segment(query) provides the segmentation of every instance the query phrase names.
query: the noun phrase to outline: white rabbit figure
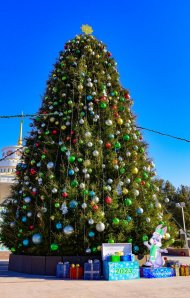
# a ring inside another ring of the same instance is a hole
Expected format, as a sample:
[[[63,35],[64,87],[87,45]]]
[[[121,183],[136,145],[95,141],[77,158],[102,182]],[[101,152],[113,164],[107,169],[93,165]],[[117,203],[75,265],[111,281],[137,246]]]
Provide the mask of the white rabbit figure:
[[[161,241],[167,230],[167,227],[162,228],[162,225],[158,225],[155,231],[149,241],[150,243],[149,245],[148,241],[144,242],[144,245],[148,248],[150,252],[150,256],[148,261],[145,264],[145,266],[148,266],[156,268],[161,267],[164,265],[164,261],[161,255],[162,252],[166,253],[169,252],[165,249],[161,249],[162,244]]]

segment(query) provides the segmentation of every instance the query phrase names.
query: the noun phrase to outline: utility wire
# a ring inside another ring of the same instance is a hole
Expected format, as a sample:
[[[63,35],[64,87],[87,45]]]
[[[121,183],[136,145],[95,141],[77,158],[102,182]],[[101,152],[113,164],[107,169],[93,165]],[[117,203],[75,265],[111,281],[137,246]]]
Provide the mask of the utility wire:
[[[9,115],[0,115],[0,119],[20,118],[35,117],[39,117],[56,116],[60,116],[63,114],[61,113],[55,112],[57,113],[40,114],[27,114]],[[159,131],[147,128],[135,125],[136,127],[137,128],[142,129],[147,131],[152,132],[159,135],[169,137],[177,140],[182,141],[189,143],[190,143],[190,140],[185,138],[180,137],[172,135],[166,133],[160,132]]]

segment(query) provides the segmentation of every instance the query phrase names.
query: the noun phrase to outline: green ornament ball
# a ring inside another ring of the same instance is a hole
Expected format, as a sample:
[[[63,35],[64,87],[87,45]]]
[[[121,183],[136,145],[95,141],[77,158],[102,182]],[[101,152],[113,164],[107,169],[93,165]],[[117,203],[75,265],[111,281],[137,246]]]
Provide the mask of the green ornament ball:
[[[128,238],[127,243],[132,243],[133,241],[133,239],[132,238]]]
[[[124,102],[125,102],[125,98],[124,97],[120,97],[119,100],[119,101]]]
[[[78,182],[77,180],[73,180],[72,182],[71,180],[71,186],[73,187],[77,187],[79,183]]]
[[[120,174],[124,174],[126,170],[125,171],[125,167],[124,169],[123,167],[119,169]]]
[[[95,253],[97,250],[96,246],[95,248],[94,246],[92,249],[92,253],[93,251]]]
[[[114,145],[114,146],[116,149],[120,149],[121,148],[121,144],[118,142],[117,141]]]
[[[81,163],[83,162],[83,159],[82,158],[78,158],[78,162]]]
[[[132,204],[132,200],[128,198],[127,197],[124,201],[124,204],[127,206],[131,206]]]
[[[143,235],[142,239],[143,241],[147,241],[149,239],[147,235]]]
[[[11,249],[11,252],[15,252],[16,250],[13,246]]]
[[[62,152],[65,152],[67,150],[66,146],[62,146],[61,149]]]
[[[123,140],[127,141],[130,140],[130,136],[127,134],[123,136]]]
[[[70,163],[73,163],[75,160],[76,159],[75,156],[71,156],[73,155],[69,156],[69,158],[68,159]]]
[[[101,102],[100,104],[100,108],[103,109],[104,109],[108,106],[107,105],[105,102]]]
[[[59,208],[60,206],[60,204],[59,203],[55,203],[54,207],[55,205],[55,208]]]
[[[50,247],[52,251],[54,251],[58,250],[59,246],[57,244],[53,243],[53,245],[52,243]]]
[[[110,239],[109,238],[108,243],[114,243],[114,239]]]
[[[117,218],[113,218],[112,222],[115,224],[119,224],[120,220]]]

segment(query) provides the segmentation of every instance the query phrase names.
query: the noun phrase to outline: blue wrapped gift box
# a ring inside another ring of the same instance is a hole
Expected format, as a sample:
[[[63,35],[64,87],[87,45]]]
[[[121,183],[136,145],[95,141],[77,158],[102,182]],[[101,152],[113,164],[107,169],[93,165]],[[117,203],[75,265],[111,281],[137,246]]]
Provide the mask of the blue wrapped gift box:
[[[66,263],[59,262],[56,267],[56,277],[61,278],[69,278],[69,274],[70,266],[69,262],[64,262]]]
[[[103,264],[103,268],[104,276],[106,280],[124,280],[137,279],[140,277],[139,274],[139,265],[138,261],[133,261],[135,262],[129,261],[130,262],[125,261],[119,262],[110,262],[104,261]]]
[[[101,269],[100,266],[100,262],[88,262],[84,264],[84,280],[99,280],[100,278],[100,273]]]
[[[149,278],[162,278],[173,277],[175,276],[175,272],[174,268],[164,267],[155,268],[151,267],[142,267],[142,277]]]

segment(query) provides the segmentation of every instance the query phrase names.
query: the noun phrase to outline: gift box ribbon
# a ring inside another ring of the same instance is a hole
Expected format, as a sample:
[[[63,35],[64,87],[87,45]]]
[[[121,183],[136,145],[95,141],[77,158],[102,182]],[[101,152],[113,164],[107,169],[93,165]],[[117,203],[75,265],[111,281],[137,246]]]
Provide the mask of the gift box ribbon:
[[[90,271],[85,270],[85,274],[90,274],[90,277],[93,278],[93,275],[97,273],[99,274],[101,272],[98,270],[93,270],[93,263],[89,263],[91,266]]]

